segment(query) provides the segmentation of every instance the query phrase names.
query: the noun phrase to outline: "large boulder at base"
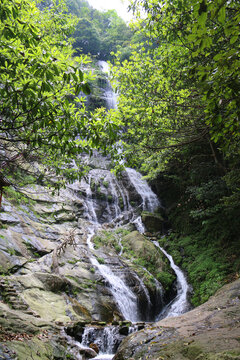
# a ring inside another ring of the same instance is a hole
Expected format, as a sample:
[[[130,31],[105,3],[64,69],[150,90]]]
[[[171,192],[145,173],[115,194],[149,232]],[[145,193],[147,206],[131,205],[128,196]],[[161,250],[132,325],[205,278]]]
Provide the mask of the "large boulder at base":
[[[170,359],[175,360],[235,360],[240,359],[240,278],[236,281],[226,285],[210,298],[208,302],[189,312],[178,317],[163,319],[154,325],[149,325],[139,332],[132,334],[123,341],[113,360],[166,360]]]

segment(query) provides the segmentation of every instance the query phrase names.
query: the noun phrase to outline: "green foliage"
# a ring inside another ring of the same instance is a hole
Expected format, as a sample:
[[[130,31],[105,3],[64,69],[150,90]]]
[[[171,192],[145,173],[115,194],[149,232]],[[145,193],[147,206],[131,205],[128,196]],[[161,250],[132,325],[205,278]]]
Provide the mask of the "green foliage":
[[[2,223],[0,220],[0,229],[7,229],[7,225]],[[4,238],[4,236],[2,235],[0,235],[1,238]]]
[[[69,354],[66,354],[66,359],[70,360],[74,360],[74,359],[73,355]]]
[[[117,14],[115,10],[99,11],[90,6],[87,1],[81,0],[76,1],[74,0],[67,0],[67,5],[70,12],[78,17],[78,21],[74,35],[75,40],[74,47],[79,55],[82,51],[85,55],[89,53],[95,56],[99,59],[112,60],[111,52],[115,52],[119,49],[124,52],[128,45],[133,35],[133,32]]]
[[[90,272],[94,274],[95,272],[95,268],[91,267],[90,270]]]
[[[109,182],[108,181],[104,181],[103,179],[103,186],[106,188],[110,187],[109,186]]]
[[[114,248],[117,253],[121,252],[121,247],[119,244],[119,242],[123,236],[127,235],[130,231],[124,228],[119,227],[113,230],[103,230],[96,235],[93,239],[94,245],[95,245],[95,249],[99,249],[99,248],[104,246]]]
[[[30,209],[35,203],[35,201],[31,199],[24,194],[16,190],[12,187],[9,187],[5,188],[4,192],[6,199],[12,203],[13,204],[18,206],[23,205],[27,205]]]
[[[79,261],[81,260],[74,258],[72,258],[72,259],[67,261],[68,263],[74,265]]]
[[[236,257],[239,258],[239,248],[234,244],[230,246],[223,251],[222,248],[217,240],[213,238],[205,239],[204,234],[200,232],[199,234],[194,234],[190,236],[179,236],[178,234],[174,233],[162,240],[168,248],[168,252],[173,255],[174,261],[175,261],[175,256],[174,251],[177,251],[178,254],[182,254],[180,261],[176,261],[184,269],[185,269],[188,275],[188,280],[193,287],[193,293],[191,299],[192,305],[197,306],[204,302],[220,288],[227,281],[229,272],[230,274],[234,268],[234,258],[232,258],[232,254],[236,254]]]
[[[164,169],[168,161],[178,154],[182,147],[195,142],[210,140],[218,146],[224,154],[225,158],[236,158],[239,154],[240,129],[239,124],[239,42],[239,24],[240,14],[239,3],[232,0],[228,2],[215,1],[206,3],[195,0],[174,2],[170,1],[142,0],[134,0],[132,6],[135,11],[140,7],[144,8],[146,16],[140,18],[135,28],[145,36],[145,42],[135,45],[130,59],[121,65],[121,53],[117,54],[116,65],[113,71],[117,80],[120,94],[119,101],[119,111],[114,115],[123,122],[122,143],[125,144],[126,154],[129,163],[134,165],[142,164],[142,168],[152,179]],[[212,146],[213,155],[221,167],[221,161],[216,155]]]
[[[122,227],[117,228],[115,229],[115,233],[122,236],[122,237],[128,235],[130,232],[131,231],[127,229]]]
[[[6,250],[9,255],[12,256],[16,256],[21,255],[18,251],[13,248],[7,248],[7,250]]]
[[[103,258],[99,257],[97,257],[97,262],[98,260],[99,264],[104,264],[105,262],[105,260]]]
[[[75,42],[74,41],[74,46],[77,51],[78,54],[84,53],[85,54],[98,55],[99,50],[101,45],[101,42],[100,37],[97,31],[92,22],[87,19],[80,19],[77,25],[77,29],[74,34]]]
[[[172,285],[175,279],[175,277],[170,273],[165,271],[161,271],[163,272],[158,273],[156,277],[158,281],[162,284],[165,290],[167,291],[171,290]]]
[[[5,269],[1,264],[0,266],[0,276],[4,277],[5,276],[9,275],[9,271]]]
[[[84,103],[84,98],[77,95],[81,93],[90,94],[90,89],[87,81],[92,78],[92,74],[82,71],[89,61],[85,55],[73,58],[74,53],[69,36],[77,22],[66,11],[66,6],[61,2],[53,2],[51,7],[37,7],[36,2],[32,0],[8,1],[4,0],[1,4],[0,17],[0,28],[1,34],[0,45],[1,49],[0,62],[0,80],[1,84],[0,93],[1,100],[0,109],[1,154],[0,159],[3,163],[2,175],[8,175],[14,173],[17,168],[25,169],[26,162],[38,160],[43,164],[42,170],[37,169],[38,176],[48,176],[52,179],[53,173],[46,169],[53,167],[60,183],[62,172],[69,179],[81,177],[86,171],[80,163],[78,156],[82,152],[91,154],[93,149],[106,149],[106,143],[115,136],[113,130],[115,126],[113,122],[106,122],[103,118],[101,111],[87,118]],[[73,158],[79,166],[77,171],[70,166]],[[105,135],[111,127],[111,134]]]

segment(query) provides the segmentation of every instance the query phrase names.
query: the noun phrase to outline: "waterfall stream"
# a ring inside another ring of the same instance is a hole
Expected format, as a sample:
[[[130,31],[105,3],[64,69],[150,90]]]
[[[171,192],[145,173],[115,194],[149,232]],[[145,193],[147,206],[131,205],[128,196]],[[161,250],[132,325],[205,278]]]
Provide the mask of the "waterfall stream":
[[[171,317],[178,316],[188,311],[190,307],[190,305],[187,297],[190,289],[185,276],[183,272],[174,262],[172,256],[167,253],[164,249],[160,247],[157,241],[153,241],[153,242],[169,260],[171,266],[177,277],[177,296],[168,304],[167,305],[159,315],[157,319],[158,320],[165,318]]]
[[[90,171],[88,178],[81,185],[85,190],[86,197],[85,208],[85,218],[89,220],[90,224],[88,230],[87,243],[89,251],[89,258],[91,263],[103,278],[107,287],[110,291],[117,306],[124,319],[128,320],[134,323],[142,320],[138,307],[138,297],[127,284],[124,277],[112,270],[110,264],[100,263],[98,259],[99,253],[95,249],[92,240],[98,229],[101,229],[101,223],[106,222],[113,223],[120,219],[123,213],[128,216],[128,220],[134,224],[140,233],[144,233],[145,229],[140,216],[134,216],[134,211],[130,203],[128,189],[112,174],[107,170],[97,170],[95,169]],[[154,245],[169,259],[171,266],[177,277],[177,294],[176,298],[164,307],[162,285],[154,278],[156,289],[156,302],[160,304],[159,312],[155,319],[157,321],[166,317],[177,316],[185,312],[189,309],[189,304],[187,298],[187,294],[189,290],[189,286],[183,273],[174,262],[171,256],[164,249],[160,247],[157,241],[153,241]],[[116,328],[106,327],[103,332],[97,332],[95,328],[88,328],[85,329],[81,346],[89,346],[91,341],[100,346],[100,353],[96,359],[111,359],[117,347],[117,336],[115,336]],[[132,169],[127,169],[127,175],[130,182],[139,196],[140,205],[144,210],[153,211],[161,206],[159,201],[147,183],[137,171]],[[145,321],[151,318],[151,314],[152,302],[148,290],[145,286],[141,278],[135,273],[134,275],[135,281],[142,290],[146,301],[145,311],[146,315]],[[99,192],[99,198],[104,204],[104,211],[99,211],[96,199],[94,193]],[[121,248],[120,257],[122,252],[122,245],[120,240],[119,244]],[[146,268],[142,267],[148,274],[152,276]],[[119,198],[121,198],[121,205]]]
[[[109,288],[121,313],[126,320],[130,320],[131,322],[135,322],[139,321],[137,303],[137,297],[120,277],[115,275],[109,266],[102,264],[95,258],[91,256],[90,260],[93,265],[97,268],[100,273],[104,278],[109,286]]]
[[[117,94],[114,92],[113,91],[110,83],[108,79],[106,88],[102,89],[102,90],[104,94],[103,98],[105,99],[106,105],[108,110],[116,108],[117,104]],[[97,64],[102,71],[103,72],[109,75],[110,70],[107,62],[99,60]]]
[[[126,171],[129,177],[130,182],[131,182],[142,199],[142,204],[143,210],[149,211],[150,212],[154,212],[160,205],[160,203],[156,195],[151,189],[146,181],[142,179],[142,175],[138,172],[135,170],[130,168],[126,168]]]
[[[185,275],[174,262],[171,256],[164,249],[160,247],[157,241],[153,241],[154,245],[169,259],[171,266],[177,277],[177,296],[168,304],[164,307],[164,293],[162,285],[152,275],[147,269],[142,266],[142,269],[152,278],[155,285],[155,299],[154,303],[158,310],[153,309],[153,304],[149,292],[142,279],[131,269],[127,270],[131,275],[141,294],[144,299],[144,306],[145,314],[144,318],[139,308],[139,294],[136,294],[129,285],[127,276],[124,272],[120,273],[111,265],[106,254],[103,256],[108,260],[101,263],[98,256],[102,254],[94,247],[92,240],[97,231],[101,229],[103,224],[109,224],[113,227],[125,222],[132,223],[141,234],[145,233],[145,228],[139,213],[139,208],[152,213],[162,206],[156,195],[151,189],[146,181],[142,179],[142,175],[133,169],[127,168],[123,174],[122,179],[117,179],[115,175],[111,173],[102,162],[102,169],[92,169],[87,176],[78,183],[70,188],[75,192],[79,189],[82,197],[84,195],[84,208],[83,217],[89,222],[87,239],[88,255],[90,262],[103,279],[107,288],[110,292],[119,311],[123,318],[134,323],[141,321],[157,321],[163,318],[168,317],[177,316],[185,312],[189,309],[189,304],[187,298],[189,287]],[[80,346],[87,347],[92,343],[96,344],[100,350],[99,355],[94,359],[100,359],[105,360],[113,358],[119,344],[119,335],[116,326],[107,326],[103,329],[97,329],[89,326],[85,328]],[[109,109],[116,107],[116,94],[114,94],[109,83],[109,87],[104,90],[104,96]],[[105,72],[109,71],[108,64],[100,60],[97,65]],[[123,247],[119,239],[118,244],[121,250],[117,258],[122,257]],[[127,267],[126,263],[123,264],[119,259],[120,268]]]

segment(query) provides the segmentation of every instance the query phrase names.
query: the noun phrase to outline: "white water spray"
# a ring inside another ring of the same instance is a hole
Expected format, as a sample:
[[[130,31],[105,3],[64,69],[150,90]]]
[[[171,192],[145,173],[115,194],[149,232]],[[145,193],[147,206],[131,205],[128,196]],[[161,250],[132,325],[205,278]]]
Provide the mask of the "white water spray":
[[[90,257],[91,263],[97,268],[100,273],[106,280],[109,286],[109,288],[122,315],[123,315],[124,319],[128,320],[132,322],[136,322],[139,321],[139,318],[137,302],[137,297],[132,291],[125,283],[120,277],[114,274],[110,267],[104,264],[100,264],[98,260],[94,257]],[[94,245],[92,244],[91,240],[94,235],[94,230],[91,230],[88,236],[87,242],[90,249],[94,249]]]
[[[117,94],[114,92],[110,83],[108,79],[107,82],[107,87],[101,90],[105,93],[104,94],[103,98],[105,99],[107,107],[108,110],[113,109],[115,109],[117,106]],[[103,72],[109,75],[110,71],[110,69],[108,63],[100,60],[99,62],[98,60],[98,65]]]
[[[175,273],[177,277],[177,295],[163,310],[159,316],[158,320],[165,318],[171,317],[178,316],[188,311],[190,307],[187,296],[190,289],[185,276],[183,272],[174,262],[172,256],[167,253],[164,249],[160,247],[157,241],[153,241],[153,242],[169,260],[171,266]]]
[[[135,188],[137,192],[141,197],[143,202],[143,210],[149,211],[150,212],[154,212],[160,205],[160,203],[158,199],[156,194],[153,193],[147,182],[143,179],[141,174],[135,170],[130,168],[126,168],[126,171],[129,177],[130,182],[132,183]]]

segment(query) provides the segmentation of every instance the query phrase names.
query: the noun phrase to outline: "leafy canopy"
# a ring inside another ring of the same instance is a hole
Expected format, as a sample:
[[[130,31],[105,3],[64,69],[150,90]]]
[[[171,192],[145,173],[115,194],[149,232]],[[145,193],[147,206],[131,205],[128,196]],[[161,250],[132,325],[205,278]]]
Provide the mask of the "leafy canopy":
[[[240,124],[239,101],[240,97],[239,60],[239,25],[240,15],[239,2],[231,1],[212,1],[182,0],[176,1],[136,0],[131,2],[133,10],[137,13],[141,8],[141,16],[137,26],[139,31],[146,39],[145,43],[133,48],[132,57],[121,66],[120,54],[117,55],[116,66],[113,70],[117,79],[120,94],[119,103],[119,110],[115,115],[124,122],[124,130],[122,136],[127,152],[131,153],[131,146],[134,145],[134,156],[128,156],[136,163],[142,163],[145,170],[152,171],[155,175],[164,167],[164,162],[173,157],[180,147],[195,142],[205,140],[213,148],[212,142],[216,143],[218,148],[229,158],[233,159],[239,152]],[[212,154],[217,161],[216,153]]]
[[[42,163],[55,168],[57,175],[63,172],[71,178],[76,176],[73,169],[67,170],[68,164],[75,159],[79,164],[78,153],[91,153],[93,149],[105,149],[113,141],[115,125],[112,121],[107,123],[102,117],[100,113],[87,117],[85,113],[84,99],[81,94],[90,94],[90,89],[87,81],[92,77],[84,71],[88,62],[87,56],[74,57],[70,34],[74,29],[77,21],[67,14],[65,4],[53,1],[49,7],[39,8],[35,0],[2,0],[0,11],[0,151],[0,158],[1,176],[14,172],[14,167],[19,165],[20,160],[31,160],[40,159]],[[81,166],[77,175],[81,174]]]

